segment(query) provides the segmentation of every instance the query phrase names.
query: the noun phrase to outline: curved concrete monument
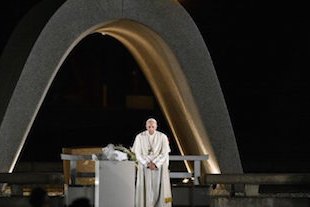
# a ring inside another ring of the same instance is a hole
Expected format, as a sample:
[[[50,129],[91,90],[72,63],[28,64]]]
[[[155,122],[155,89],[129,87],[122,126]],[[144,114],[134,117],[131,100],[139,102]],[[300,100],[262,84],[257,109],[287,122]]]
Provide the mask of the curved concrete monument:
[[[86,36],[92,33],[97,32],[114,37],[126,46],[139,64],[154,92],[161,106],[173,132],[182,154],[209,154],[210,160],[204,164],[204,171],[211,173],[242,173],[242,167],[234,135],[229,116],[221,90],[210,56],[200,33],[193,21],[180,4],[172,0],[77,0],[57,1],[53,0],[43,2],[27,15],[14,32],[6,48],[0,61],[0,149],[2,153],[0,159],[0,172],[12,171],[32,124],[50,86],[60,67],[72,49]]]

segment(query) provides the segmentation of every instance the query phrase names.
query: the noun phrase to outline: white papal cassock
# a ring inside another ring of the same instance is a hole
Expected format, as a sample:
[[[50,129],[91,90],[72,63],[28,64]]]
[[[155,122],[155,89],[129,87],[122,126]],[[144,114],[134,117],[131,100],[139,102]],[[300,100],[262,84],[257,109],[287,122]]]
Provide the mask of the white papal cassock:
[[[168,169],[169,161],[169,155],[170,149],[168,139],[166,135],[159,131],[155,131],[153,135],[149,135],[148,130],[140,133],[136,136],[132,150],[136,155],[138,163],[138,167],[136,187],[135,207],[170,207],[172,202],[171,191],[169,173]],[[157,169],[155,170],[150,170],[146,165],[151,161],[156,165]]]

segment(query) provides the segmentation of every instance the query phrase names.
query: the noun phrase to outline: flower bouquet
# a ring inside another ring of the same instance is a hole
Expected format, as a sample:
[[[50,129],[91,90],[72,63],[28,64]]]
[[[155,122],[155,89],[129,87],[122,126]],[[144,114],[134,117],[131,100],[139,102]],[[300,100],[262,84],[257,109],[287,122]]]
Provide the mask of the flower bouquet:
[[[115,145],[115,150],[117,150],[127,154],[128,158],[128,160],[135,161],[136,161],[136,157],[134,152],[131,151],[131,148],[127,148],[121,145],[117,145],[116,147]]]

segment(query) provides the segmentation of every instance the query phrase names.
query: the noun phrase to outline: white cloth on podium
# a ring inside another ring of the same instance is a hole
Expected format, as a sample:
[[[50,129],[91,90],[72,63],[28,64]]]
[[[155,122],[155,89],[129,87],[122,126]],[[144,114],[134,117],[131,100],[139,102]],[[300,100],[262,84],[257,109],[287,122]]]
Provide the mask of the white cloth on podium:
[[[126,153],[116,150],[115,151],[115,146],[112,144],[107,145],[105,148],[103,148],[102,152],[103,150],[103,154],[108,160],[115,161],[123,161],[128,160],[128,155]]]

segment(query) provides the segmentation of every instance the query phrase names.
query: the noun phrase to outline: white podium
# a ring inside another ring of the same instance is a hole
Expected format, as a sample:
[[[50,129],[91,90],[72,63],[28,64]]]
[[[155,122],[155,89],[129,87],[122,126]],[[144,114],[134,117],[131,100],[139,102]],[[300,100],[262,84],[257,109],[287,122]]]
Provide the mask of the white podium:
[[[95,207],[134,207],[135,187],[135,161],[114,161],[102,160],[100,161],[96,161],[95,182]]]

